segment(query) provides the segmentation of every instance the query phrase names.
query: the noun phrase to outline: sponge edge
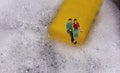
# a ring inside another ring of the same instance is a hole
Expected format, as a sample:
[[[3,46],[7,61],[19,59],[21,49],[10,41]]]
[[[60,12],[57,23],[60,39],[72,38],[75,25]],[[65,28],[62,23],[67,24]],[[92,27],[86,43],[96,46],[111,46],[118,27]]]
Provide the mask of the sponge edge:
[[[99,10],[102,3],[102,0],[88,0],[90,1],[86,0],[65,0],[62,5],[57,15],[50,26],[48,31],[49,33],[50,38],[52,38],[62,41],[66,43],[71,43],[70,37],[68,33],[67,35],[66,26],[66,24],[69,18],[73,18],[72,19],[76,18],[80,24],[80,28],[82,31],[83,32],[79,32],[78,38],[77,40],[77,44],[83,44],[85,41],[87,37],[93,22]]]

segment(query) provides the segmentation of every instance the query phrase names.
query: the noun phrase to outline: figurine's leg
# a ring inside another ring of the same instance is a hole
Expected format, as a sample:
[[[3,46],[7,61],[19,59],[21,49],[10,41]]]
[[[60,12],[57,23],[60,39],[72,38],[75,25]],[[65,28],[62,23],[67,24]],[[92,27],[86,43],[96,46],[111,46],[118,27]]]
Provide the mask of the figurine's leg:
[[[78,29],[75,29],[74,32],[74,44],[77,44],[78,34]]]
[[[73,44],[74,39],[72,30],[70,33],[71,41]]]

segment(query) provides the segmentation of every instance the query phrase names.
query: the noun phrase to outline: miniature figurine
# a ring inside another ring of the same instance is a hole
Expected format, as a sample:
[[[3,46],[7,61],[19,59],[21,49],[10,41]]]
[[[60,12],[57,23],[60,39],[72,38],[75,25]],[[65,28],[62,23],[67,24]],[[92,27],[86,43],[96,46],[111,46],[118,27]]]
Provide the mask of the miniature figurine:
[[[79,32],[79,28],[80,26],[77,20],[78,19],[74,19],[73,27],[74,29],[74,35],[73,33],[74,37],[74,42],[72,43],[76,44],[77,42],[77,40]]]
[[[72,44],[74,40],[73,35],[73,29],[72,24],[72,20],[73,19],[69,18],[67,24],[66,23],[67,33],[70,35],[71,39]]]

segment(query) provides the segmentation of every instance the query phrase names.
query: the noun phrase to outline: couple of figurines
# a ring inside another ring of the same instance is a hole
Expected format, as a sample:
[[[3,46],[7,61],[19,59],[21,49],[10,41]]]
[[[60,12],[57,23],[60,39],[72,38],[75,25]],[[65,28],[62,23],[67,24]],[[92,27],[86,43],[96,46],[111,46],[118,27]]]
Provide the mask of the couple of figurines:
[[[78,19],[74,19],[73,23],[72,24],[72,20],[73,19],[69,18],[67,24],[66,23],[67,32],[70,36],[71,37],[71,41],[73,44],[77,44],[77,40],[79,32],[79,28],[80,26],[77,20]]]

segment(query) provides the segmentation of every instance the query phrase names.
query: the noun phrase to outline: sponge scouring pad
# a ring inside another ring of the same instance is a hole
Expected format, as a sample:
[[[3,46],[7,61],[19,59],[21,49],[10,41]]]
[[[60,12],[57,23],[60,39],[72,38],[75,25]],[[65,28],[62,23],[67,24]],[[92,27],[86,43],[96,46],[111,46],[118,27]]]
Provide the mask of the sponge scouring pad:
[[[56,39],[60,40],[67,43],[71,43],[70,37],[67,32],[66,27],[66,22],[67,22],[69,18],[74,18],[72,19],[76,18],[78,21],[80,25],[80,30],[81,28],[82,32],[79,32],[79,37],[78,35],[77,43],[80,44],[84,43],[87,37],[93,22],[99,10],[102,3],[102,0],[64,0],[64,1],[60,9],[57,14],[57,15],[50,26],[48,32],[49,30],[49,36]]]

